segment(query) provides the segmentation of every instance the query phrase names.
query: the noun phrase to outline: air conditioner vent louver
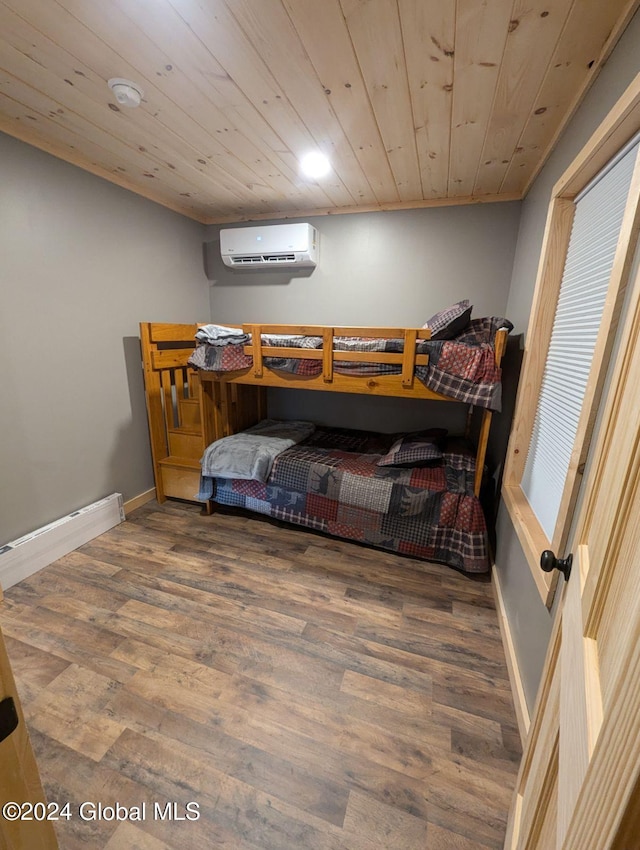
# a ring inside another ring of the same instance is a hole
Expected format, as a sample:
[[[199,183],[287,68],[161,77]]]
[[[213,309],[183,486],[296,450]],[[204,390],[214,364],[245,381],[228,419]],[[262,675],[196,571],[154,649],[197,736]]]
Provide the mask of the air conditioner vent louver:
[[[234,256],[230,258],[232,264],[236,265],[258,263],[262,261],[261,256]]]
[[[265,262],[295,262],[295,254],[267,254],[262,256]]]
[[[288,262],[294,263],[296,260],[295,254],[271,254],[267,255],[233,256],[231,259],[234,265],[245,265],[265,263]]]
[[[220,230],[220,245],[222,260],[228,266],[234,268],[266,268],[275,269],[279,267],[298,268],[312,268],[316,266],[318,258],[318,233],[309,223],[289,223],[280,225],[256,226]]]

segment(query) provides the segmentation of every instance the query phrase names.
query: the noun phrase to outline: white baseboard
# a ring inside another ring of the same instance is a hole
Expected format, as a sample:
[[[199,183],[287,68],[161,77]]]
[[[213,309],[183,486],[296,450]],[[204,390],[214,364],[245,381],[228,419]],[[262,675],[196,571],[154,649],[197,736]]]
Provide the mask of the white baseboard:
[[[125,517],[121,494],[116,493],[76,511],[1,547],[0,548],[0,586],[6,589],[31,575],[123,521]]]
[[[520,737],[523,747],[527,738],[530,725],[530,716],[525,696],[520,670],[504,603],[498,572],[494,564],[492,572],[492,582],[500,629],[506,660]]]
[[[126,516],[136,509],[156,498],[156,488],[154,487],[125,502],[124,505],[124,510]]]

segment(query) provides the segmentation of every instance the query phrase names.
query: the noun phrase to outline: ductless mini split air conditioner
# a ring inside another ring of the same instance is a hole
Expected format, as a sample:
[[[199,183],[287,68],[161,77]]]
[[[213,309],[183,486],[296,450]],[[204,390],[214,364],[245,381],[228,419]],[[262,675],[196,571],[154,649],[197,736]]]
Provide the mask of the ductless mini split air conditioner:
[[[224,264],[231,268],[238,269],[265,268],[312,268],[316,266],[318,257],[318,231],[308,223],[289,223],[285,224],[226,229],[220,230],[220,240],[221,254]]]

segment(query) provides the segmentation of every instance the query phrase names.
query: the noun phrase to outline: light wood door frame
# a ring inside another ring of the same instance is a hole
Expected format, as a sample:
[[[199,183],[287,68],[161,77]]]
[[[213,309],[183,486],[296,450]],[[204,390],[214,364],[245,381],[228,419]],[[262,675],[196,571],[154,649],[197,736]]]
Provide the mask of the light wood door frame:
[[[578,428],[553,539],[548,538],[529,503],[521,485],[539,397],[574,216],[576,196],[640,129],[640,73],[554,187],[549,208],[524,355],[513,425],[508,448],[503,483],[502,496],[541,597],[547,606],[551,608],[557,575],[542,573],[539,564],[540,553],[546,549],[561,553],[566,544],[599,401],[613,344],[624,292],[630,272],[640,224],[640,157],[636,162],[622,224],[607,296]]]
[[[25,723],[13,675],[10,666],[1,630],[0,631],[0,700],[9,697],[13,698],[18,716],[18,726],[4,741],[0,742],[0,808],[7,802],[24,803],[46,803],[43,789]],[[10,821],[0,816],[0,848],[8,850],[57,850],[58,846],[52,822],[44,820],[24,820]]]

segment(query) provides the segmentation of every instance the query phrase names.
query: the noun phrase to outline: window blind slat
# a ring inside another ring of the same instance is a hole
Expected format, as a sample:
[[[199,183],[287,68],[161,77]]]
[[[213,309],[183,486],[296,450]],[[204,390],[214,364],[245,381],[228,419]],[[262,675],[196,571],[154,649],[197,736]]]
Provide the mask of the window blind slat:
[[[590,371],[608,289],[619,234],[638,148],[637,144],[585,192],[577,202],[552,333],[522,483],[523,491],[549,539],[553,537]]]

